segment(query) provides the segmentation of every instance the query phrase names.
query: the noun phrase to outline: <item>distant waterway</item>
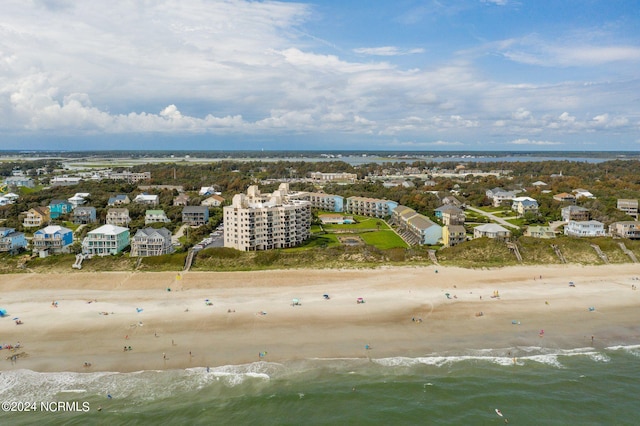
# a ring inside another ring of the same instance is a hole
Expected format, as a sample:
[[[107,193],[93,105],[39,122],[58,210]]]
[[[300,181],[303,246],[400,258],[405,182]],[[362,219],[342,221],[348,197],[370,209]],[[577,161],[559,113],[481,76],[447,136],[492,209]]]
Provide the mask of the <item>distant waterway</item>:
[[[591,157],[587,156],[581,157],[565,156],[561,155],[553,156],[505,155],[501,156],[483,155],[438,155],[392,156],[360,155],[336,156],[322,156],[260,157],[249,157],[235,156],[208,158],[195,155],[176,157],[105,158],[68,160],[63,163],[65,168],[69,170],[77,170],[114,167],[127,167],[144,164],[171,163],[181,164],[188,163],[195,163],[204,164],[225,161],[241,162],[246,161],[277,162],[281,161],[290,162],[315,162],[319,163],[341,161],[354,166],[372,163],[378,164],[399,163],[405,163],[409,164],[418,161],[423,161],[429,163],[442,163],[446,162],[467,163],[485,163],[561,161],[579,162],[593,164],[619,159],[631,159],[631,157],[621,157],[613,152],[610,157],[606,156]]]

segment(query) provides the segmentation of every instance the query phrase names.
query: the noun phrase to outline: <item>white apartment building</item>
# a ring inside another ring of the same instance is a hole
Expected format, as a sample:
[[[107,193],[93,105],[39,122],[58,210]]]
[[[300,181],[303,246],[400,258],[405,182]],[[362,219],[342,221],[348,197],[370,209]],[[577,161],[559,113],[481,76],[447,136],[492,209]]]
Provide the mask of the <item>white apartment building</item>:
[[[320,172],[311,172],[310,175],[311,180],[315,182],[320,183],[339,181],[354,183],[357,179],[357,174],[353,173],[341,172],[326,173]]]
[[[303,200],[289,200],[287,196],[288,190],[288,184],[281,184],[279,189],[271,194],[261,194],[257,186],[253,185],[248,188],[246,194],[237,194],[233,197],[232,204],[223,208],[224,226],[224,247],[232,248],[243,251],[265,250],[292,247],[300,244],[310,237],[311,213],[311,203]]]

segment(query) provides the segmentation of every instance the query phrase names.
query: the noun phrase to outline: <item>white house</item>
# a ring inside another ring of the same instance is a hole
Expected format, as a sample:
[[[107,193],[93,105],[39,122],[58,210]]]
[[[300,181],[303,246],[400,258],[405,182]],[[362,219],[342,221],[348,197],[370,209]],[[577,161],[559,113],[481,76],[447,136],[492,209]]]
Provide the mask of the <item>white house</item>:
[[[158,195],[142,193],[136,196],[133,201],[135,203],[150,205],[157,205],[159,202],[159,197]]]
[[[86,254],[102,256],[112,254],[116,254],[120,252],[129,245],[129,229],[127,228],[107,224],[87,233],[87,235],[82,242],[82,251]]]
[[[87,198],[91,195],[88,193],[76,193],[75,195],[67,200],[68,201],[73,205],[74,209],[86,203],[86,198]]]
[[[603,223],[595,220],[581,221],[575,221],[571,220],[565,225],[564,230],[564,234],[569,236],[582,237],[592,237],[605,236],[605,229]]]
[[[199,194],[200,196],[204,196],[216,194],[220,194],[216,192],[214,187],[210,186],[207,187],[201,187],[200,191],[199,189]]]
[[[584,189],[576,189],[572,191],[575,194],[576,198],[576,199],[583,198],[595,198],[595,196],[590,192]]]

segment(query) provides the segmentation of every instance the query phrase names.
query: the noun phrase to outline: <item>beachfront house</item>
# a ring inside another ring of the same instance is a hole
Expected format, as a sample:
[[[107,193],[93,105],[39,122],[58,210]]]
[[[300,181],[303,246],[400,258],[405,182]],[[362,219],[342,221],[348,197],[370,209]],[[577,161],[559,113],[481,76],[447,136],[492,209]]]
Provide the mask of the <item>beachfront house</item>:
[[[15,253],[20,251],[26,249],[28,243],[23,232],[17,232],[14,228],[4,227],[0,227],[0,252],[4,252]]]
[[[106,224],[118,226],[127,226],[131,221],[129,214],[129,210],[126,208],[112,208],[108,210],[106,217]]]
[[[637,221],[638,217],[638,199],[617,199],[617,209],[632,217],[634,217]]]
[[[74,209],[73,204],[66,200],[52,200],[49,205],[50,217],[52,219],[56,219],[63,215],[70,213]]]
[[[123,227],[112,225],[104,225],[94,230],[89,232],[82,242],[82,250],[84,254],[103,256],[117,254],[124,250],[129,244],[129,229]]]
[[[462,225],[445,225],[442,229],[442,238],[444,246],[451,247],[466,241],[466,228]]]
[[[145,225],[153,223],[168,223],[172,221],[166,216],[165,210],[159,210],[145,210]]]
[[[159,202],[159,196],[154,194],[149,194],[143,193],[136,196],[133,201],[135,203],[149,205],[157,205]]]
[[[225,200],[222,196],[215,194],[211,196],[202,201],[201,204],[202,206],[211,207],[217,207],[221,206],[224,202]]]
[[[135,257],[140,257],[157,256],[172,253],[174,250],[171,239],[171,232],[164,227],[159,229],[147,228],[139,229],[131,240],[131,252],[130,256]]]
[[[116,206],[128,204],[131,202],[127,194],[119,194],[114,196],[113,196],[108,199],[108,206]]]
[[[209,211],[208,207],[204,206],[185,206],[182,211],[182,223],[192,226],[199,226],[204,225],[208,223],[209,217]]]
[[[537,226],[528,226],[522,235],[536,238],[555,238],[555,232],[548,226],[541,226],[535,225]]]
[[[500,225],[491,223],[478,226],[474,228],[474,238],[481,238],[483,237],[497,239],[506,239],[510,237],[511,233],[510,231]]]
[[[609,232],[611,236],[616,237],[631,239],[640,239],[640,222],[636,221],[620,221],[612,223],[609,227]]]
[[[96,212],[96,208],[91,206],[81,206],[74,209],[73,214],[73,224],[88,224],[97,222]]]
[[[605,236],[605,229],[603,223],[595,220],[583,221],[575,221],[571,220],[565,225],[564,230],[564,234],[568,236],[581,237],[592,237]]]
[[[41,207],[37,206],[32,208],[25,212],[25,216],[23,220],[23,227],[37,227],[42,226],[46,224],[50,221],[49,210],[45,207]]]
[[[580,206],[571,205],[561,208],[561,214],[562,220],[567,222],[572,220],[575,221],[588,221],[590,218],[590,213],[588,209]]]
[[[42,257],[52,254],[68,253],[73,242],[73,233],[71,229],[56,225],[50,225],[35,232],[31,241],[32,249],[33,253],[37,253]]]

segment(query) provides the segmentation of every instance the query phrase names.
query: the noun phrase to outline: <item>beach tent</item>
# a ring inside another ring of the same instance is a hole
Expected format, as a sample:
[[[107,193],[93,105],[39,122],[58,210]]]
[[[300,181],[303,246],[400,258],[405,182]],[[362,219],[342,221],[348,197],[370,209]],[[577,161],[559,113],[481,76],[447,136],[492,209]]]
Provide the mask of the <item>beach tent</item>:
[[[4,309],[0,309],[0,317],[4,317],[7,316],[7,311]]]
[[[300,303],[299,299],[295,298],[293,299],[292,300],[292,306],[296,306],[300,305]]]

